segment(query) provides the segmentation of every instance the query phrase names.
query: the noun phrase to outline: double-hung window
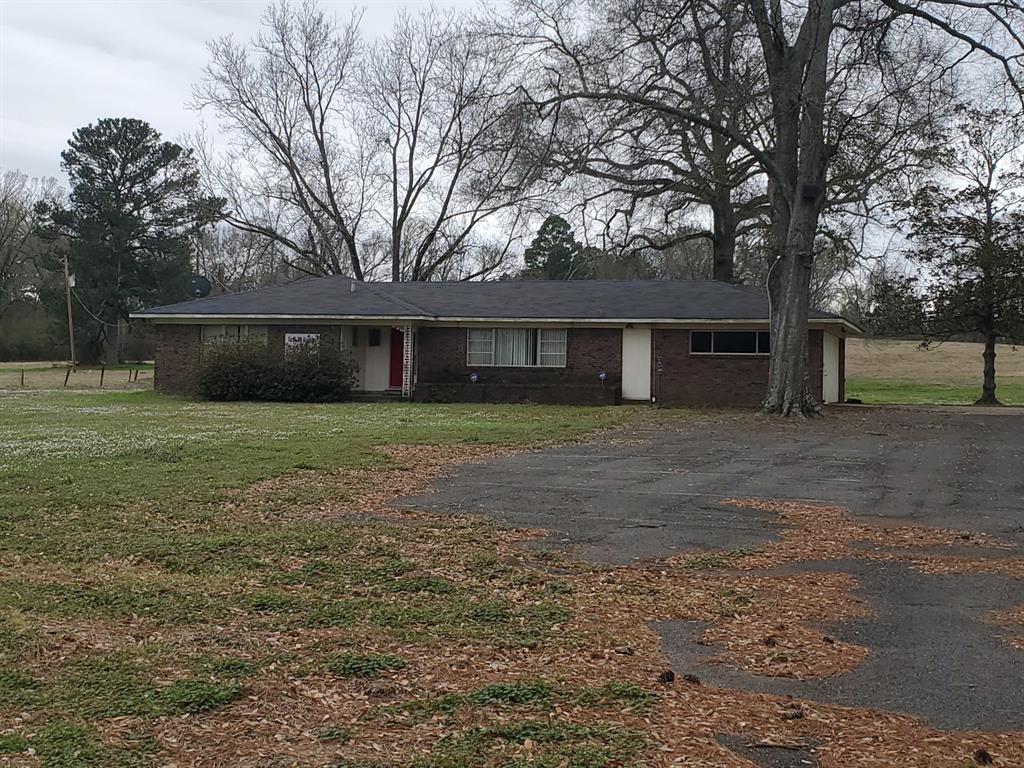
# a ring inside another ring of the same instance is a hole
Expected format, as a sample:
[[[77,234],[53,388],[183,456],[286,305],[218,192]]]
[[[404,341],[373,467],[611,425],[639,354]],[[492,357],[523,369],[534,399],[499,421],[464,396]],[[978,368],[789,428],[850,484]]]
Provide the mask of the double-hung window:
[[[765,331],[690,331],[690,354],[741,355],[766,355],[770,353],[770,333]]]
[[[565,329],[495,328],[472,328],[467,330],[467,364],[471,366],[530,367],[566,367],[567,333]]]

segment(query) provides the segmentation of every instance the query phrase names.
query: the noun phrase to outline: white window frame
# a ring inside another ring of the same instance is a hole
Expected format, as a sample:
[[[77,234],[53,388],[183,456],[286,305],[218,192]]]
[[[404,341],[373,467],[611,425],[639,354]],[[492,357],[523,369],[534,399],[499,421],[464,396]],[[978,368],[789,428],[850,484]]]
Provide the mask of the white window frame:
[[[488,327],[482,328],[472,327],[467,329],[466,340],[466,363],[468,367],[537,368],[566,368],[568,344],[567,328],[554,328]],[[495,358],[498,352],[497,334],[499,330],[530,334],[533,336],[526,343],[530,361],[525,363],[496,363]]]
[[[536,363],[538,367],[558,367],[562,368],[566,367],[568,345],[567,340],[567,329],[538,329],[536,345]],[[544,357],[555,357],[554,362],[544,362]],[[551,350],[552,344],[556,351]],[[547,344],[548,349],[544,350]]]
[[[494,328],[467,328],[467,337],[466,359],[469,366],[493,366],[495,339]]]
[[[693,356],[719,356],[742,357],[766,357],[770,355],[770,346],[768,351],[760,352],[762,335],[769,332],[753,329],[723,329],[719,330],[705,329],[691,329],[689,343],[689,353]],[[726,333],[754,333],[756,338],[755,344],[758,351],[752,352],[731,352],[715,350],[715,335]],[[711,351],[705,352],[693,351],[693,333],[711,333]]]

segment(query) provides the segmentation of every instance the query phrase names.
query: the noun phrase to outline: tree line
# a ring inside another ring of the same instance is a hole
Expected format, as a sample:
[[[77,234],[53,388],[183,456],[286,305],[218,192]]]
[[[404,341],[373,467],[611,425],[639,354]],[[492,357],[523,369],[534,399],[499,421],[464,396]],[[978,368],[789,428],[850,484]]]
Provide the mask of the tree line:
[[[306,275],[342,273],[361,279],[422,280],[521,278],[713,278],[763,287],[769,294],[774,341],[765,409],[782,415],[815,411],[807,383],[806,318],[815,304],[846,310],[874,329],[939,337],[968,329],[991,343],[1020,333],[1020,220],[1022,9],[1018,3],[941,0],[819,0],[788,6],[761,0],[516,0],[498,10],[402,12],[390,33],[370,42],[361,34],[359,13],[340,20],[312,3],[279,2],[266,9],[260,33],[250,42],[216,39],[190,105],[210,118],[215,130],[170,143],[139,119],[105,119],[76,131],[61,159],[71,185],[67,194],[8,171],[0,204],[0,312],[16,298],[57,307],[64,258],[76,278],[74,309],[83,328],[82,358],[110,356],[129,311],[182,296],[185,274],[201,271],[221,290],[240,290]]]

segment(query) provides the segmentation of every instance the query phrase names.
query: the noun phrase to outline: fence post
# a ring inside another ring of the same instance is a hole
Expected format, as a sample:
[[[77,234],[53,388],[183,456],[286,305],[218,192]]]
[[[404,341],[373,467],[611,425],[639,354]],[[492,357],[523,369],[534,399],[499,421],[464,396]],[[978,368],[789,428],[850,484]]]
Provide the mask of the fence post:
[[[99,388],[102,388],[103,386],[105,371],[105,363],[101,365],[101,372],[100,377]]]
[[[68,383],[68,380],[70,376],[72,370],[71,366],[66,369],[66,373],[64,382],[63,386],[66,388]]]
[[[23,367],[20,372],[21,374],[20,378],[20,382],[21,388],[24,388],[25,382],[25,370]]]

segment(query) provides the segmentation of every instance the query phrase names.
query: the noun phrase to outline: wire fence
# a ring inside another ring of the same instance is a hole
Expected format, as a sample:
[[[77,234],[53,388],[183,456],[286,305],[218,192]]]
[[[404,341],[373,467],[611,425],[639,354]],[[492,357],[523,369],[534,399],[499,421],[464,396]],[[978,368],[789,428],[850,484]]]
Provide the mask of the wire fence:
[[[153,388],[153,367],[149,365],[88,366],[78,366],[72,370],[67,364],[15,363],[1,363],[0,368],[0,390],[12,390],[85,389],[130,390]]]

